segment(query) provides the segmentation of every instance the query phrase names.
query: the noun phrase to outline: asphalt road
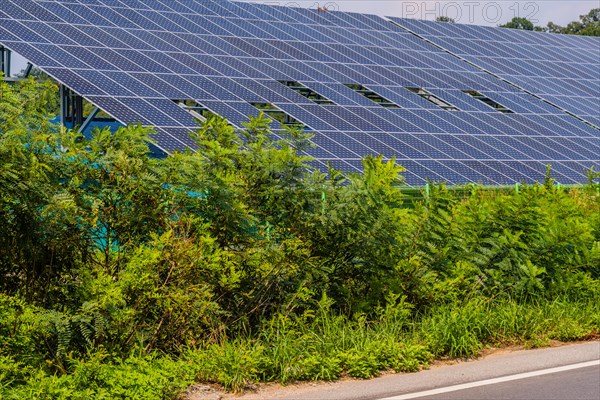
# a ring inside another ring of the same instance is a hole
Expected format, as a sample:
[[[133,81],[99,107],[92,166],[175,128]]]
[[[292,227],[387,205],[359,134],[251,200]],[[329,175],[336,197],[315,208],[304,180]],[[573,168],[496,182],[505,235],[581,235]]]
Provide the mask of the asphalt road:
[[[496,354],[477,360],[459,362],[453,365],[435,366],[428,370],[410,374],[392,374],[369,380],[354,380],[329,383],[294,385],[287,387],[268,387],[257,392],[236,397],[237,400],[281,399],[290,400],[375,400],[383,399],[396,400],[414,398],[418,399],[537,400],[599,400],[600,374],[597,360],[600,360],[600,341],[552,348],[520,351]],[[421,393],[434,390],[441,391],[456,385],[467,385],[469,389],[438,393]],[[582,363],[595,364],[584,368],[567,369]],[[552,373],[556,367],[562,372]],[[482,381],[487,381],[485,385],[479,386]],[[414,397],[419,393],[422,397]]]
[[[600,400],[600,365],[588,367],[562,372],[538,376],[495,384],[482,386],[430,396],[417,397],[414,399],[431,400],[557,400]]]

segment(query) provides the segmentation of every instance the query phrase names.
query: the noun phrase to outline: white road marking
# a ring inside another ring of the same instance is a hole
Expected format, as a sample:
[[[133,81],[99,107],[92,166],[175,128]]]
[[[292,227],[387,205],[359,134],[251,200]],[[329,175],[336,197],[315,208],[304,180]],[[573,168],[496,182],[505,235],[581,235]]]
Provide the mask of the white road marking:
[[[552,368],[525,373],[512,375],[462,384],[424,391],[395,396],[381,399],[379,400],[402,400],[413,399],[426,396],[430,396],[450,392],[477,387],[505,382],[533,377],[560,372],[593,366],[600,365],[600,359],[592,361]]]

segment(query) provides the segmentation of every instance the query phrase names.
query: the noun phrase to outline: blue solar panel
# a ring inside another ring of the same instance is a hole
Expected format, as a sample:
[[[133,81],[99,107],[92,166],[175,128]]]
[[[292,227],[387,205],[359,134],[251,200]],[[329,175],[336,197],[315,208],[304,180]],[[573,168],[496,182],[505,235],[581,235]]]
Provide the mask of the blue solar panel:
[[[191,100],[229,119],[236,128],[260,111],[251,103],[272,104],[313,131],[317,148],[309,151],[323,167],[329,162],[349,172],[361,169],[360,158],[368,154],[381,154],[388,159],[394,156],[409,169],[406,174],[408,184],[423,184],[427,178],[458,184],[468,182],[503,184],[541,179],[547,163],[555,164],[561,183],[582,182],[584,169],[599,164],[600,144],[598,97],[600,90],[598,40],[411,20],[393,19],[394,23],[378,16],[224,1],[170,0],[108,0],[64,1],[0,0],[0,44],[22,55],[121,122],[155,126],[158,146],[168,152],[195,146],[186,133],[195,127],[194,117],[174,101]],[[280,81],[296,82],[330,101],[322,104],[307,98]],[[506,115],[464,91],[476,91],[513,112]],[[443,103],[454,106],[452,111],[443,107]]]
[[[533,32],[485,27],[464,26],[450,27],[430,22],[392,18],[392,20],[435,43],[502,77],[519,85],[525,89],[577,115],[583,120],[590,122],[598,115],[598,109],[581,108],[577,106],[577,99],[583,94],[593,97],[596,104],[600,104],[600,95],[598,90],[588,92],[592,86],[597,88],[600,83],[600,39],[591,37],[577,38]],[[525,100],[523,104],[513,104],[517,109],[536,113],[553,112],[551,106],[544,106],[542,111]],[[561,94],[573,101],[554,101],[553,94]],[[552,84],[551,87],[540,82],[540,78],[546,78],[545,82]],[[466,28],[475,35],[465,35]]]

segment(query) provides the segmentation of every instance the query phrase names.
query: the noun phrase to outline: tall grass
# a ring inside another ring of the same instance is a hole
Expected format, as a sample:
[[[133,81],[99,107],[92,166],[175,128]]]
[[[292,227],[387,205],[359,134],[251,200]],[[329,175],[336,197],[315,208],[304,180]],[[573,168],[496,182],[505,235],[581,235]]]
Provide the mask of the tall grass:
[[[484,347],[517,344],[533,347],[547,345],[552,340],[569,341],[589,338],[600,333],[600,302],[597,296],[576,300],[566,298],[520,303],[509,299],[495,300],[476,298],[453,304],[436,306],[423,313],[411,313],[410,307],[401,301],[378,311],[374,321],[361,316],[350,318],[332,312],[326,299],[321,301],[315,313],[299,316],[279,315],[264,323],[258,334],[248,334],[206,345],[182,354],[180,358],[133,356],[124,361],[106,355],[93,355],[86,361],[75,361],[72,375],[48,376],[41,371],[13,368],[10,362],[0,366],[0,378],[11,385],[0,385],[0,398],[15,399],[33,396],[40,398],[113,398],[120,394],[126,397],[135,394],[136,398],[151,399],[177,398],[186,386],[198,381],[221,384],[224,389],[240,392],[257,382],[279,382],[285,384],[297,381],[334,380],[344,376],[367,379],[387,370],[410,372],[426,367],[435,358],[450,357],[455,358],[476,357]]]
[[[258,335],[194,352],[196,360],[220,358],[237,363],[231,371],[244,378],[233,379],[226,373],[221,378],[215,377],[210,381],[220,383],[229,390],[242,391],[247,384],[257,381],[276,381],[284,384],[296,381],[317,380],[333,380],[343,376],[369,378],[387,370],[410,372],[426,367],[436,357],[467,358],[476,357],[484,347],[520,344],[530,348],[549,344],[550,340],[571,341],[589,338],[600,332],[600,303],[596,297],[578,301],[568,299],[540,300],[525,304],[508,299],[500,300],[473,299],[451,305],[439,305],[420,315],[411,315],[404,303],[381,310],[376,320],[370,321],[363,317],[350,318],[334,314],[321,305],[316,315],[297,317],[279,315],[265,324]],[[214,368],[215,363],[196,363],[200,371]],[[225,349],[239,353],[235,358],[227,354]],[[252,354],[252,364],[244,356],[248,351]],[[207,376],[205,372],[201,372],[200,377]]]
[[[477,355],[483,347],[521,344],[531,347],[535,347],[549,344],[549,340],[569,341],[583,339],[597,333],[600,329],[600,307],[597,301],[592,299],[581,302],[575,302],[564,298],[552,300],[540,300],[529,303],[523,303],[507,300],[497,302],[480,299],[472,300],[463,305],[441,306],[432,310],[420,321],[418,334],[436,356],[463,357],[472,357]]]

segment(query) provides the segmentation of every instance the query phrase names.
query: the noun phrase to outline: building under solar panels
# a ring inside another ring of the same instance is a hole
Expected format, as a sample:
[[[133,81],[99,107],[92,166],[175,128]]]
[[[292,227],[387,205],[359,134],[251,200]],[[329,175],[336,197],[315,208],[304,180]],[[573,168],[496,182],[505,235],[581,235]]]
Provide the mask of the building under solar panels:
[[[361,171],[361,159],[369,154],[393,157],[406,168],[406,182],[412,186],[423,185],[428,179],[453,184],[475,183],[502,185],[543,180],[547,163],[552,165],[554,178],[562,184],[585,183],[585,170],[600,168],[600,38],[564,35],[328,11],[215,0],[0,0],[0,66],[7,73],[9,52],[17,52],[61,84],[63,122],[87,128],[100,109],[122,124],[137,123],[155,127],[157,148],[166,155],[195,145],[188,135],[207,114],[219,114],[237,127],[261,111],[273,117],[276,132],[285,125],[300,126],[313,134],[316,147],[309,152],[322,167],[330,164],[344,171]],[[91,115],[82,115],[84,99],[97,107]]]

